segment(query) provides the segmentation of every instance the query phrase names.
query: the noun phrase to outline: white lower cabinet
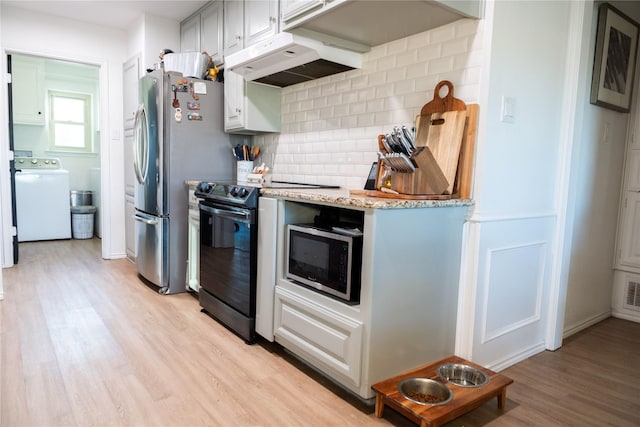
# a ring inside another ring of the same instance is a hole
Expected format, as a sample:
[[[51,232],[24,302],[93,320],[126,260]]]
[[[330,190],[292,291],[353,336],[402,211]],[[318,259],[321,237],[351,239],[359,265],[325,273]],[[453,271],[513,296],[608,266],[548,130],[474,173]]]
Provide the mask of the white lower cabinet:
[[[274,325],[276,341],[297,353],[301,353],[317,367],[331,376],[341,378],[342,382],[359,387],[361,378],[363,324],[359,321],[334,311],[278,286],[276,290]]]
[[[321,204],[300,200],[271,197],[267,189],[260,198],[260,226],[269,229],[258,255],[264,265],[275,262],[275,269],[259,268],[257,312],[261,314],[256,329],[265,339],[274,340],[296,356],[361,398],[372,399],[375,395],[371,385],[421,365],[452,355],[455,349],[458,288],[463,224],[468,208],[464,206],[428,208],[380,209],[356,208],[343,204],[331,205],[328,199]],[[287,225],[313,223],[326,204],[341,209],[340,215],[363,218],[363,241],[360,303],[347,303],[296,283],[288,278],[286,272]]]
[[[200,232],[199,227],[200,223],[198,201],[194,194],[194,189],[190,187],[188,199],[189,200],[188,221],[188,253],[186,285],[187,291],[199,292],[199,254]]]
[[[137,251],[136,247],[135,230],[135,223],[134,219],[135,211],[135,199],[133,195],[125,194],[125,227],[126,249],[127,258],[135,262]]]

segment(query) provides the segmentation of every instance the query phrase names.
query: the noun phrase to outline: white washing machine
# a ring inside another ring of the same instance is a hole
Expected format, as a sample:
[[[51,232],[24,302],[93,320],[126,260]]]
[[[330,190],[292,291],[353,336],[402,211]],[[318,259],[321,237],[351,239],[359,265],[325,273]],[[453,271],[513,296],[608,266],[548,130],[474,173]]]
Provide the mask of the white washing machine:
[[[69,172],[61,168],[59,160],[54,158],[16,157],[15,162],[16,207],[18,238],[18,242],[61,239],[71,239],[71,225]]]

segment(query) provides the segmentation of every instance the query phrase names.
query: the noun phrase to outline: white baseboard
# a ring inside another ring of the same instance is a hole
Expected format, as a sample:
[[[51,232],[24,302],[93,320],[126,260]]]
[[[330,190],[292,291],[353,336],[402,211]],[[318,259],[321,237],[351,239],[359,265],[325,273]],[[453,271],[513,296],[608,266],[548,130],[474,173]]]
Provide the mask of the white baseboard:
[[[640,323],[640,310],[639,312],[631,313],[628,311],[621,312],[615,310],[612,312],[612,316],[618,318],[635,322]],[[1,296],[0,294],[0,298],[1,300]]]
[[[537,354],[546,350],[543,342],[539,344],[523,350],[520,352],[498,361],[496,361],[485,367],[496,372],[499,372],[509,367],[527,359]]]
[[[565,328],[563,334],[563,339],[564,339],[593,325],[600,322],[600,321],[604,320],[612,315],[611,310],[591,317],[581,322]]]

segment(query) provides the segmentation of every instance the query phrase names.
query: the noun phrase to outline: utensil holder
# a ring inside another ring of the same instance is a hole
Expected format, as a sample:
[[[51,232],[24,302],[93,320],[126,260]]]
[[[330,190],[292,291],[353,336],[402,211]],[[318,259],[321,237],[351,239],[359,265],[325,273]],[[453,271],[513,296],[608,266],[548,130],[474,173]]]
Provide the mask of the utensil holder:
[[[236,177],[237,182],[247,182],[250,174],[253,170],[253,161],[246,161],[242,160],[237,162],[237,166],[236,171],[237,172]]]

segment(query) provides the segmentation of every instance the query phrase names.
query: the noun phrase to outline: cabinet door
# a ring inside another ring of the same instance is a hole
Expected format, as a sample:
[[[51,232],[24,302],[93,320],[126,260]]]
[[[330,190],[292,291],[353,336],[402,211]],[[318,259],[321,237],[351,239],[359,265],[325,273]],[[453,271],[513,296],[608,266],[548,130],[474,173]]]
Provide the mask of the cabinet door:
[[[228,71],[225,73],[224,96],[225,131],[238,134],[251,134],[267,132],[279,132],[281,128],[281,92],[280,88],[253,82],[248,82],[239,74]]]
[[[245,92],[245,83],[244,78],[240,75],[230,71],[226,71],[225,76],[224,93],[225,91],[224,102],[225,126],[225,130],[237,129],[242,126],[244,118],[243,117],[243,107]]]
[[[282,20],[286,22],[300,17],[300,16],[317,8],[319,8],[324,5],[324,0],[281,0],[281,6]]]
[[[622,217],[622,230],[620,234],[621,243],[620,248],[620,264],[633,267],[640,267],[640,192],[627,191],[624,202]]]
[[[44,76],[44,64],[42,60],[38,58],[28,58],[12,56],[12,83],[13,119],[16,124],[24,124],[43,125],[45,121],[44,107],[45,97],[43,84]]]
[[[133,129],[135,114],[138,104],[138,90],[139,68],[140,59],[137,55],[123,64],[123,109],[124,130]]]
[[[245,20],[244,24],[245,44],[245,48],[277,34],[279,26],[278,13],[278,0],[245,0]]]
[[[200,50],[208,53],[211,57],[214,64],[219,65],[223,63],[223,1],[217,1],[212,3],[203,10],[200,15]]]
[[[224,3],[224,54],[225,56],[238,51],[244,47],[244,39],[243,35],[244,29],[244,7],[243,0],[226,0]]]
[[[134,196],[126,195],[125,198],[125,234],[126,252],[127,256],[130,260],[135,261],[137,252],[136,249],[135,226],[134,213],[135,215],[135,201]]]
[[[134,145],[135,133],[134,129],[125,129],[124,132],[123,150],[124,164],[125,194],[128,195],[134,196],[135,192],[135,181],[133,145]]]
[[[198,292],[199,290],[199,268],[200,238],[199,227],[200,223],[199,216],[198,199],[195,197],[193,189],[189,189],[188,230],[188,251],[187,278],[186,289]]]
[[[198,52],[202,51],[201,50],[200,42],[201,26],[200,14],[191,17],[181,23],[180,30],[180,50],[183,52],[189,52],[187,51]]]
[[[362,357],[362,345],[363,323],[335,312],[323,306],[280,287],[276,287],[276,305],[274,315],[274,328],[276,341],[338,381],[356,387],[360,386]]]

